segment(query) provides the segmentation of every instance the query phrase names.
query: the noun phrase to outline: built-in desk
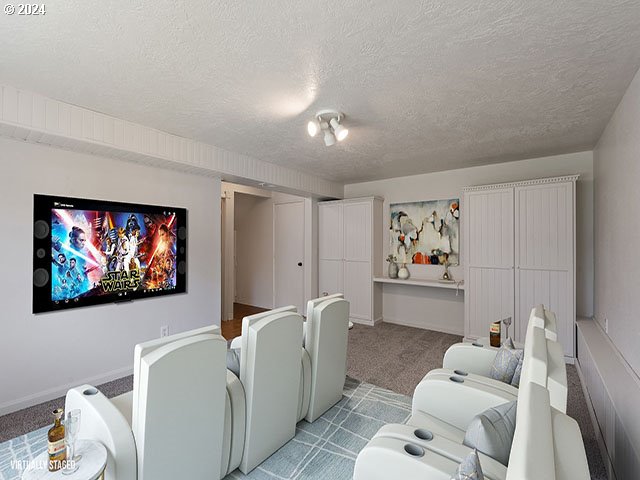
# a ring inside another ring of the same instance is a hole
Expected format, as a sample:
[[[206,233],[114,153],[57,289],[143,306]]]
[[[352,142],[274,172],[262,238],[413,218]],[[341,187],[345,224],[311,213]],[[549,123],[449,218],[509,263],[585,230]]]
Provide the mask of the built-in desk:
[[[394,279],[387,277],[374,277],[374,282],[379,283],[386,283],[402,285],[407,285],[427,287],[451,289],[456,290],[464,290],[464,281],[445,282],[445,281],[430,279],[397,279],[399,278]]]
[[[383,321],[397,324],[459,335],[463,335],[464,309],[464,286],[463,281],[449,282],[444,282],[437,279],[396,279],[383,276],[373,278],[374,282],[384,286],[382,298]]]

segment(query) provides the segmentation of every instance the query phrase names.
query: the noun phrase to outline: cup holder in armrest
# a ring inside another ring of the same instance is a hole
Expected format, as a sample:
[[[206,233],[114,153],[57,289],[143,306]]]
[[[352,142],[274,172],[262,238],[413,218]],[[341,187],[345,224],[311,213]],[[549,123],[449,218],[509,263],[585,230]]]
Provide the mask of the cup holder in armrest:
[[[423,456],[425,452],[423,448],[417,445],[413,444],[405,444],[404,448],[405,452],[411,456],[415,457],[419,457],[418,458]]]
[[[468,374],[468,372],[461,370],[454,370],[454,373],[459,376],[467,376]]]
[[[474,342],[473,341],[472,346],[479,347],[484,347],[484,345],[480,343]]]
[[[82,393],[84,394],[82,395],[89,396],[95,395],[98,393],[98,389],[94,387],[93,387],[85,389]]]
[[[449,377],[449,380],[454,382],[457,383],[464,383],[464,379],[454,375]]]
[[[431,431],[424,429],[418,429],[414,430],[414,435],[418,438],[425,441],[430,441],[433,439],[433,435]]]

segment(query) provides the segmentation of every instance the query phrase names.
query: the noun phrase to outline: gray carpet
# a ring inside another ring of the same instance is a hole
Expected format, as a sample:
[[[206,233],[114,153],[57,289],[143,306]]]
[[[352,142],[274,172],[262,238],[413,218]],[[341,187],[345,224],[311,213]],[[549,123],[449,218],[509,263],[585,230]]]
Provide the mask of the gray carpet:
[[[41,404],[40,404],[6,415],[0,417],[0,443],[27,433],[53,423],[52,411],[57,408],[64,407],[64,397],[60,397]],[[97,386],[107,397],[111,398],[133,389],[133,375]]]
[[[382,323],[373,328],[356,324],[349,334],[348,377],[398,393],[411,396],[417,384],[429,370],[441,367],[444,353],[451,344],[461,341],[461,337],[432,331]],[[591,473],[592,479],[607,480],[606,473],[575,367],[567,366],[569,388],[568,409],[567,413],[579,423],[582,433]],[[51,410],[64,404],[64,398],[59,398],[0,418],[0,443],[48,425],[51,421]],[[109,397],[115,396],[132,389],[132,377],[124,378],[98,387]],[[321,435],[311,444],[318,448],[320,453],[313,458],[322,458],[326,455],[324,442],[328,441],[328,437]]]

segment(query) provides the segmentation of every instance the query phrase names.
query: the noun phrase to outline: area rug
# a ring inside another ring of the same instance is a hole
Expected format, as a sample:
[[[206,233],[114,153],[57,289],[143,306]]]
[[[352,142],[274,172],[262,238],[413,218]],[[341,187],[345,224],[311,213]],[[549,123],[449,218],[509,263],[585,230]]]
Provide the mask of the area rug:
[[[318,479],[347,480],[352,478],[355,461],[359,452],[382,425],[389,423],[403,423],[409,418],[411,411],[411,398],[347,377],[342,400],[313,423],[303,421],[298,424],[295,437],[248,475],[244,475],[238,469],[227,476],[225,480],[238,479],[260,480],[265,479]],[[0,480],[20,480],[22,470],[28,462],[46,449],[46,433],[49,427],[45,427],[0,444]]]

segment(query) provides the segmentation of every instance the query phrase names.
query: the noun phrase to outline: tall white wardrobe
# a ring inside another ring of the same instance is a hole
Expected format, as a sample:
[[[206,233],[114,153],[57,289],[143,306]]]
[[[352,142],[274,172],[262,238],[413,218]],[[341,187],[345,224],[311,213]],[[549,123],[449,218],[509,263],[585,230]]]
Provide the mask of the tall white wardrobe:
[[[370,197],[336,201],[320,202],[318,219],[319,225],[319,295],[342,292],[350,304],[350,318],[353,322],[373,325],[382,318],[382,304],[381,285],[373,283],[373,277],[381,273],[381,243],[382,199]]]
[[[465,269],[465,337],[470,340],[488,335],[490,323],[508,317],[513,319],[509,334],[516,341],[523,342],[531,308],[540,303],[556,313],[558,325],[558,341],[562,344],[567,361],[572,361],[575,356],[575,197],[577,175],[465,188],[463,206]]]

